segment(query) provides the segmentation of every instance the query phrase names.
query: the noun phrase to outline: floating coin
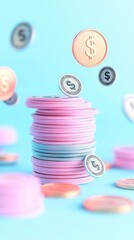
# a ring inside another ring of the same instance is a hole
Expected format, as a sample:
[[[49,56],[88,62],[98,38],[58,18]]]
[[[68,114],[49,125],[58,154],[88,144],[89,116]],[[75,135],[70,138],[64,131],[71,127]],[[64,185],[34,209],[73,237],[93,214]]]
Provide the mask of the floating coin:
[[[113,164],[108,162],[103,163],[105,164],[105,169],[108,170],[112,168],[113,166]]]
[[[105,166],[103,162],[100,158],[95,155],[91,154],[93,155],[88,155],[86,156],[84,161],[85,163],[85,167],[88,173],[95,177],[100,177],[104,174],[105,170]]]
[[[90,211],[101,212],[111,212],[124,213],[130,211],[133,207],[133,202],[130,200],[126,198],[115,196],[93,196],[95,197],[91,197],[85,200],[83,204],[83,207]]]
[[[134,178],[129,178],[131,179],[123,179],[119,180],[116,182],[116,186],[120,188],[134,190]]]
[[[105,67],[100,71],[99,75],[99,79],[100,81],[103,85],[107,85],[107,86],[112,84],[115,80],[116,78],[116,74],[113,68],[109,67]]]
[[[10,68],[6,67],[0,67],[0,100],[7,100],[12,96],[16,86],[16,76],[15,74]]]
[[[29,23],[21,23],[17,25],[13,31],[11,37],[11,42],[13,46],[14,47],[18,49],[23,48],[27,46],[31,40],[33,36],[33,32],[34,34],[32,27]]]
[[[134,94],[128,94],[124,97],[123,104],[123,109],[126,115],[130,121],[134,122]]]
[[[18,155],[17,154],[7,153],[0,153],[0,163],[10,163],[17,162],[18,158]]]
[[[18,101],[18,97],[16,93],[15,93],[11,96],[12,97],[7,100],[3,102],[6,103],[6,104],[11,106],[16,104]]]
[[[75,77],[71,75],[65,75],[60,79],[59,84],[60,87],[63,92],[64,93],[69,96],[71,97],[75,97],[79,95],[81,93],[82,89],[82,85],[80,81],[81,80],[79,80]]]
[[[17,134],[16,129],[13,128],[9,126],[1,126],[0,129],[0,145],[3,146],[15,144],[17,141]]]
[[[103,61],[106,56],[107,52],[107,43],[103,35],[100,33],[94,30],[88,30],[90,29],[82,31],[74,38],[72,49],[73,53],[73,54],[76,60],[82,65],[86,67],[91,67],[95,66],[99,64]]]
[[[67,183],[52,183],[48,184],[42,185],[42,193],[47,197],[63,197],[68,198],[77,196],[80,192],[80,187],[76,185]]]

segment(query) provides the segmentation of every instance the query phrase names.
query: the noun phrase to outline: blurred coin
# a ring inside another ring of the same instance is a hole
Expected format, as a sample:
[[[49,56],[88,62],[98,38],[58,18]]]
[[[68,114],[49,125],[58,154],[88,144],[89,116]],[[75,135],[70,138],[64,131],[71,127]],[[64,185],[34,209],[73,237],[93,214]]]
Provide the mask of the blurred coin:
[[[91,197],[85,200],[83,204],[83,207],[90,211],[99,212],[111,212],[124,213],[130,211],[133,207],[133,202],[130,200],[126,198],[115,196],[93,196],[95,197]]]
[[[128,94],[124,97],[123,104],[123,108],[126,115],[130,121],[134,122],[134,94]]]
[[[116,78],[116,74],[113,68],[109,67],[105,67],[100,71],[99,76],[99,78],[100,82],[104,85],[110,85],[114,82]]]
[[[0,100],[7,100],[12,96],[16,86],[16,76],[15,74],[10,68],[6,67],[0,67]]]
[[[9,153],[0,153],[0,163],[10,163],[17,162],[18,158],[18,155],[17,154]]]
[[[69,198],[77,196],[80,192],[80,187],[76,185],[67,183],[48,183],[50,184],[46,184],[42,185],[42,190],[43,194],[47,197],[60,197]]]
[[[107,52],[107,44],[106,40],[102,34],[94,30],[90,30],[89,29],[82,31],[79,33],[78,33],[73,42],[72,50],[75,58],[80,64],[86,67],[91,67],[95,66],[99,64],[103,61],[106,56]]]
[[[21,23],[17,25],[13,31],[11,37],[11,42],[13,46],[13,47],[17,48],[17,49],[26,47],[29,43],[31,40],[33,36],[33,32],[34,34],[32,27],[29,23]]]
[[[16,93],[14,91],[14,94],[10,97],[12,98],[7,99],[9,100],[4,101],[4,103],[11,106],[16,104],[18,101],[18,97]]]
[[[108,170],[112,168],[113,166],[113,164],[109,162],[104,162],[105,166],[105,169]]]
[[[95,155],[91,154],[92,155],[88,155],[85,157],[84,164],[85,162],[85,167],[88,173],[93,176],[96,177],[100,177],[104,174],[105,170],[105,166],[103,162],[100,158]]]
[[[59,83],[60,89],[61,87],[62,92],[71,97],[73,97],[77,96],[81,93],[82,89],[82,85],[80,81],[81,80],[79,80],[75,77],[71,75],[65,75],[60,79]]]
[[[122,179],[117,181],[116,184],[117,187],[127,189],[134,190],[134,178],[129,178],[131,179]]]

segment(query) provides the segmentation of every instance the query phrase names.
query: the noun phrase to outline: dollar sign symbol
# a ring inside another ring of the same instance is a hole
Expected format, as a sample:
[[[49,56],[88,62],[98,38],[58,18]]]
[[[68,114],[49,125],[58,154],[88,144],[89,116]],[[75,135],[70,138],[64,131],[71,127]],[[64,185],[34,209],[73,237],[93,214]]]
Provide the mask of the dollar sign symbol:
[[[92,58],[96,53],[96,48],[92,45],[96,45],[96,41],[95,43],[94,39],[92,39],[92,36],[89,36],[88,40],[87,38],[85,45],[86,43],[86,45],[89,49],[85,51],[85,54],[90,58],[88,59],[92,59]]]
[[[24,29],[21,29],[21,31],[20,29],[18,33],[20,41],[23,41],[21,42],[25,41],[26,37]]]
[[[75,84],[71,83],[71,81],[67,80],[69,81],[66,81],[67,86],[69,86],[71,90],[75,90],[76,89]]]
[[[1,81],[1,83],[0,87],[1,91],[5,93],[9,90],[8,79],[5,77],[3,77]]]
[[[110,73],[111,72],[107,71],[105,73],[105,78],[108,82],[110,78]]]
[[[99,172],[100,168],[98,164],[95,164],[95,161],[91,161],[93,167],[94,167],[95,169],[96,167]]]

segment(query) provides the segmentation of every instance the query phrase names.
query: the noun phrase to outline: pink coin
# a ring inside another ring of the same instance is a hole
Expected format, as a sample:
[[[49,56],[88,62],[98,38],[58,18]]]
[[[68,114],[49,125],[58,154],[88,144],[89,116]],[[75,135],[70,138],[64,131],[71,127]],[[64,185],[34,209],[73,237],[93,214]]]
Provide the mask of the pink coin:
[[[131,147],[127,146],[129,147],[125,146],[121,146],[123,147],[116,147],[114,150],[114,152],[119,154],[124,155],[124,154],[127,155],[132,155],[130,154],[134,155],[134,146],[129,146]]]
[[[90,122],[83,124],[78,125],[80,126],[76,125],[70,126],[72,125],[66,125],[66,129],[64,126],[58,125],[41,124],[37,123],[33,123],[32,127],[33,126],[35,126],[42,129],[43,128],[48,129],[52,128],[50,129],[59,129],[57,130],[61,129],[63,130],[68,129],[66,130],[80,129],[89,128],[93,125],[95,125],[95,121],[94,120],[92,121],[88,121]]]
[[[115,159],[122,159],[122,161],[134,161],[134,155],[127,155],[115,154]]]
[[[32,131],[31,135],[38,139],[48,140],[49,141],[74,141],[79,139],[79,140],[84,138],[86,141],[86,139],[88,140],[90,138],[94,138],[94,135],[95,131],[93,131],[82,133],[78,133],[66,134],[68,133],[64,134],[55,134],[57,133],[53,134],[43,133],[44,132],[40,133],[34,132]]]
[[[11,145],[16,143],[17,141],[17,133],[15,129],[11,127],[7,126],[2,126],[4,127],[0,127],[0,145]]]
[[[33,175],[36,177],[40,177],[38,178],[42,177],[50,179],[66,179],[71,178],[72,179],[86,177],[90,175],[86,172],[83,174],[75,174],[75,173],[63,175],[61,175],[57,174],[59,175],[54,174],[56,175],[52,174],[46,174],[35,172],[33,172]]]
[[[78,102],[73,102],[73,104],[71,103],[65,103],[67,102],[61,103],[60,102],[58,103],[59,102],[54,103],[42,102],[38,102],[40,103],[36,102],[35,103],[29,102],[27,101],[26,103],[27,107],[31,108],[40,109],[65,109],[65,108],[68,109],[87,109],[91,107],[90,103],[89,102],[79,103],[78,105]]]
[[[62,179],[52,179],[44,178],[40,178],[41,184],[52,183],[62,183],[66,182],[64,183],[79,184],[85,184],[93,181],[94,179],[92,177],[88,176],[88,177],[79,178],[73,179],[69,178],[64,180]]]
[[[44,167],[48,167],[52,168],[50,167],[59,168],[69,168],[74,167],[72,168],[77,167],[83,167],[84,165],[84,161],[80,160],[77,160],[77,159],[73,161],[57,161],[41,160],[37,159],[33,157],[32,158],[32,162],[36,165]]]
[[[87,173],[84,167],[82,168],[72,168],[74,167],[65,169],[48,168],[41,167],[34,165],[33,166],[33,171],[36,172],[44,174],[57,175],[74,175],[74,176],[79,174],[86,175],[87,175]]]
[[[119,161],[117,158],[116,161],[114,164],[115,167],[123,168],[128,169],[130,169],[134,170],[134,162],[130,163],[129,163],[126,161],[127,162]]]
[[[74,98],[76,97],[72,98],[67,97],[51,96],[32,96],[28,98],[27,101],[34,102],[41,102],[39,101],[43,102],[41,101],[46,102],[64,102],[62,103],[67,102],[84,102],[86,101],[79,97]]]
[[[71,145],[84,144],[89,144],[90,143],[95,139],[91,137],[92,138],[78,140],[76,141],[77,140],[71,141],[52,141],[42,140],[34,138],[34,142],[35,142],[43,144],[47,144],[50,145],[48,144],[53,145],[64,145],[69,144],[69,145],[73,144]]]
[[[52,111],[48,109],[46,110],[40,109],[36,110],[35,114],[50,116],[82,116],[80,115],[87,116],[90,112],[90,108],[88,109],[78,110],[76,109],[75,111],[71,110],[65,110],[67,109],[63,110],[65,109],[58,110],[54,110]]]
[[[69,133],[67,134],[80,133],[84,133],[82,134],[92,131],[96,131],[96,127],[94,126],[89,127],[91,128],[73,128],[69,130],[70,129],[63,128],[65,129],[61,128],[60,129],[48,128],[39,128],[32,126],[30,132],[32,134],[37,133],[41,133],[48,134],[46,133],[53,134],[60,134],[64,132],[64,134]]]

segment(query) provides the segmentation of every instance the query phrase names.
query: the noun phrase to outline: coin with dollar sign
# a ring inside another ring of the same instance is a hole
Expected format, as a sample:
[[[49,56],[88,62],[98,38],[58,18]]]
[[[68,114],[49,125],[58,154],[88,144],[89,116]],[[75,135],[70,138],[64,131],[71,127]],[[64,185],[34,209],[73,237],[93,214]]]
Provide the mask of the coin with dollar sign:
[[[6,67],[0,67],[0,100],[7,100],[12,96],[16,86],[16,76],[15,74],[10,68]]]
[[[100,82],[104,85],[110,85],[114,82],[116,78],[116,74],[113,68],[109,67],[105,67],[100,71],[99,76],[99,78]]]
[[[88,155],[85,157],[84,164],[85,162],[85,167],[88,173],[94,177],[100,177],[104,174],[105,170],[105,167],[104,163],[98,156],[94,155]]]
[[[34,36],[34,32],[31,25],[28,23],[21,23],[17,25],[13,31],[11,37],[11,43],[13,46],[14,47],[18,49],[26,47],[29,43],[33,37]]]
[[[74,97],[78,96],[81,92],[82,90],[82,85],[79,79],[78,79],[72,75],[65,75],[60,79],[59,84],[59,85],[63,93],[65,93],[67,96]]]
[[[92,67],[97,65],[101,63],[105,58],[107,53],[107,49],[108,49],[106,40],[102,34],[94,30],[88,30],[90,29],[82,31],[79,33],[78,33],[73,42],[72,48],[73,54],[76,60],[82,65],[86,67]]]

